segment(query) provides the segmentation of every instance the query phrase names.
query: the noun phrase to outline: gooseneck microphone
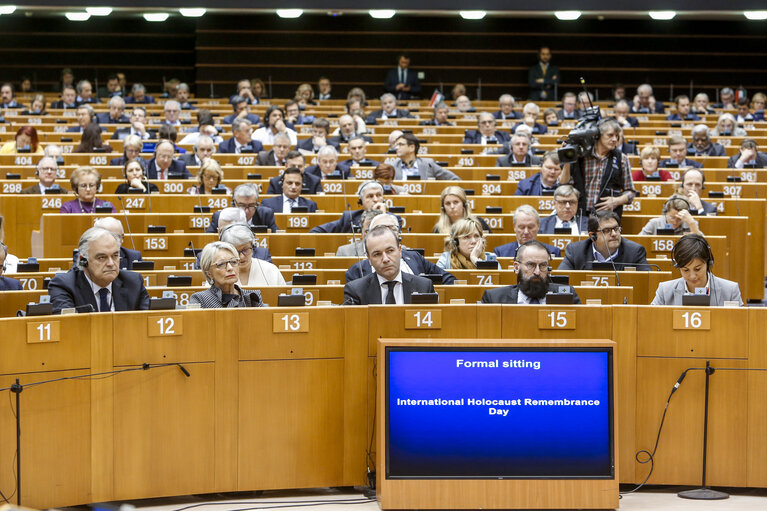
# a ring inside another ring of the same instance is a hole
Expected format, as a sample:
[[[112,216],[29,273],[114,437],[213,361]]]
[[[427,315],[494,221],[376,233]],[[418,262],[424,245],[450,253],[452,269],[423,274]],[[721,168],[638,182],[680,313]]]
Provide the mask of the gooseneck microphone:
[[[617,286],[621,286],[618,272],[614,261],[612,257],[607,258],[610,262],[612,266],[614,273],[616,277],[616,284]],[[605,248],[607,249],[609,256],[609,248],[606,236],[602,230],[600,228],[600,231],[599,231],[602,235],[605,244]]]
[[[129,235],[133,249],[134,250],[136,250],[135,243],[133,238],[131,229],[129,223],[127,212],[127,211],[124,205],[123,200],[121,196],[118,196],[118,200],[120,201],[122,207],[125,220]]]
[[[362,262],[360,254],[358,250],[357,239],[355,234],[356,227],[360,227],[360,235],[362,226],[355,226],[353,220],[351,207],[349,203],[346,203],[346,208],[349,213],[350,217],[351,230],[354,249],[355,256],[357,256],[360,274],[360,278],[364,276],[364,273],[362,267]]]

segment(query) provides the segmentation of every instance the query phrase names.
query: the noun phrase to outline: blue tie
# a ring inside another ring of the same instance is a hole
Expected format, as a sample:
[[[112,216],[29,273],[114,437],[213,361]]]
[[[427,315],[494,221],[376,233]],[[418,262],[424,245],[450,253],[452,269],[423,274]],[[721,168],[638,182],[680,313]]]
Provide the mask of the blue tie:
[[[110,311],[111,307],[107,299],[109,291],[107,288],[103,288],[98,291],[99,297],[99,310],[102,312]]]
[[[570,223],[566,221],[565,221],[563,222],[562,223],[562,227],[565,228],[570,228]]]

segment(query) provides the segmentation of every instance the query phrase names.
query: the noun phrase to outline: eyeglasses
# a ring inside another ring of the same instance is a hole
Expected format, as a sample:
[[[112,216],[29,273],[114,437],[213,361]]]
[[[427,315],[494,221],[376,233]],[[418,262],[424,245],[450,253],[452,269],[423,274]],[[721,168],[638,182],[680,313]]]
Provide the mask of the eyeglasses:
[[[601,233],[606,236],[609,235],[614,232],[617,234],[621,233],[621,226],[616,226],[612,227],[609,227],[600,229]]]
[[[542,273],[548,272],[549,268],[549,262],[542,263],[527,262],[523,263],[518,263],[524,267],[530,272],[534,272],[536,268]]]
[[[251,253],[252,249],[253,248],[249,246],[243,249],[237,251],[240,255],[241,256],[247,256]]]
[[[40,172],[47,173],[56,173],[57,171],[57,169],[55,168],[47,167],[43,167],[39,169]]]
[[[235,203],[236,207],[243,209],[250,209],[254,210],[257,209],[258,205],[257,203],[249,204],[245,204]]]
[[[554,201],[558,204],[564,206],[568,205],[571,206],[576,206],[578,202],[577,200],[560,200],[558,199]]]
[[[87,183],[80,183],[79,185],[78,183],[78,188],[83,189],[89,189],[93,188],[93,189],[97,188],[97,184]]]
[[[223,261],[218,263],[214,263],[214,266],[219,269],[223,269],[230,265],[233,267],[237,267],[240,265],[240,261],[237,259],[233,259],[231,260]]]

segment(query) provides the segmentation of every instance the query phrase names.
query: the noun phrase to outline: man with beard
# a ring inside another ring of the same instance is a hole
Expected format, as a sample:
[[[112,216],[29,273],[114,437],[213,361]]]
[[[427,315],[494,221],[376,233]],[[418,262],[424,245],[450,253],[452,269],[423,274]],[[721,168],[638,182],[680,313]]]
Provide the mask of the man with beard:
[[[552,284],[550,277],[550,255],[546,247],[541,243],[535,240],[531,240],[520,246],[514,265],[514,270],[517,275],[518,284],[488,290],[482,295],[481,303],[530,304],[546,304],[546,293],[558,293],[563,286]],[[567,285],[567,292],[573,294],[573,304],[581,304],[580,299],[573,287]]]

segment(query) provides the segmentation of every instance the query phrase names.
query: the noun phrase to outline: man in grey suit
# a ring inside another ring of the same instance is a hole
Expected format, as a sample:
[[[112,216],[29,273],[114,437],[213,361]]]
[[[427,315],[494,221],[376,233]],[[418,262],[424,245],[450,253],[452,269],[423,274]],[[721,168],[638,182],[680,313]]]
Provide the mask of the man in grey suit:
[[[728,161],[728,168],[742,169],[747,168],[763,168],[767,167],[767,154],[758,151],[758,145],[754,139],[747,138],[742,141],[740,149],[738,153],[730,157]]]
[[[398,158],[393,164],[395,171],[394,180],[417,179],[425,180],[431,178],[439,180],[459,180],[460,178],[452,172],[439,166],[431,158],[421,158],[417,157],[420,146],[418,138],[411,133],[405,133],[396,139],[394,144]]]
[[[411,304],[411,296],[414,292],[423,293],[433,293],[434,289],[431,280],[402,272],[400,265],[402,248],[400,240],[389,227],[381,225],[372,229],[365,238],[365,246],[369,261],[375,272],[346,284],[344,290],[344,305],[393,304]]]
[[[578,212],[578,204],[580,193],[570,184],[558,186],[554,192],[554,213],[549,216],[542,218],[540,222],[539,234],[555,234],[555,229],[570,229],[570,234],[578,236],[584,233],[588,230],[588,218],[576,213]]]
[[[205,159],[212,157],[216,150],[215,142],[212,138],[206,135],[201,135],[193,146],[193,151],[180,155],[179,159],[185,163],[187,167],[191,167],[200,166]]]
[[[267,151],[262,151],[258,154],[255,165],[258,166],[274,166],[285,167],[287,155],[291,148],[291,144],[289,136],[283,133],[280,133],[274,136],[274,142],[271,150]]]
[[[550,254],[546,246],[536,240],[532,240],[520,245],[514,265],[514,270],[517,275],[518,284],[488,290],[483,293],[481,303],[532,304],[546,304],[546,293],[559,293],[563,291],[559,288],[566,288],[565,292],[573,294],[573,303],[580,304],[580,299],[572,286],[560,286],[552,283],[550,277]]]
[[[39,183],[23,189],[20,194],[45,194],[47,190],[55,190],[49,193],[69,193],[61,188],[56,182],[58,167],[55,157],[44,156],[38,163],[35,174],[39,179]]]

